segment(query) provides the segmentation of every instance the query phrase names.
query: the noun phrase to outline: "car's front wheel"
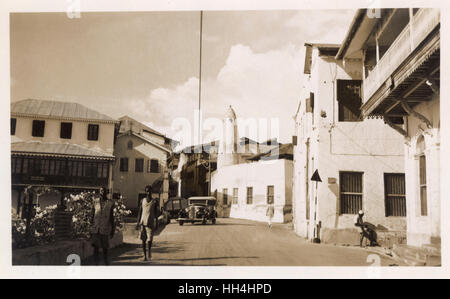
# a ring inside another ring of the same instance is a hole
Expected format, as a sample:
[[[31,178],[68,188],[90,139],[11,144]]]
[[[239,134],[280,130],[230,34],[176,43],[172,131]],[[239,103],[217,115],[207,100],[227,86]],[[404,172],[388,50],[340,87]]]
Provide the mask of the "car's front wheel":
[[[179,221],[179,225],[181,226],[185,223],[183,221]]]

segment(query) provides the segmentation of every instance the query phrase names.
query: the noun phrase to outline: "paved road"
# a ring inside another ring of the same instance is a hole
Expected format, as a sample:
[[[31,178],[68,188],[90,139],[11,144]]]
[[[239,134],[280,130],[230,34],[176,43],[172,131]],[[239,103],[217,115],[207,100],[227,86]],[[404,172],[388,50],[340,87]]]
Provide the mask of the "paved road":
[[[276,224],[270,229],[263,223],[244,220],[219,218],[216,225],[187,224],[180,226],[176,223],[169,224],[160,236],[155,237],[152,252],[152,259],[149,263],[142,260],[142,249],[138,239],[129,234],[124,238],[126,243],[122,246],[112,250],[111,255],[112,265],[116,265],[201,266],[368,266],[367,257],[372,252],[356,247],[346,247],[318,244],[312,244],[295,235],[286,225]],[[386,256],[381,256],[381,266],[396,265],[395,261]]]

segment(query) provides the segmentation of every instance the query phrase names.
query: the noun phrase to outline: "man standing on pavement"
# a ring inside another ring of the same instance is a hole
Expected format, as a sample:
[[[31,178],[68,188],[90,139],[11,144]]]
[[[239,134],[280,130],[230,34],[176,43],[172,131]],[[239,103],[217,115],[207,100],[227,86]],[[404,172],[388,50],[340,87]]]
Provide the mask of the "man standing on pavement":
[[[272,219],[274,215],[274,208],[273,201],[269,201],[266,213],[266,215],[268,218],[268,225],[270,229],[272,226]]]
[[[156,199],[152,199],[152,187],[149,185],[145,187],[146,197],[143,198],[140,205],[137,220],[137,230],[141,229],[140,235],[143,245],[144,261],[151,259],[151,249],[153,238],[154,231],[157,225],[158,209],[158,205]],[[146,243],[148,240],[148,259],[147,258]]]
[[[99,196],[94,197],[93,204],[92,216],[91,241],[94,248],[94,260],[96,265],[100,264],[99,263],[99,249],[102,248],[104,260],[104,264],[107,265],[109,264],[108,255],[109,243],[109,239],[114,236],[115,229],[114,216],[113,214],[114,204],[113,200],[107,198],[107,188],[101,187],[99,191]]]

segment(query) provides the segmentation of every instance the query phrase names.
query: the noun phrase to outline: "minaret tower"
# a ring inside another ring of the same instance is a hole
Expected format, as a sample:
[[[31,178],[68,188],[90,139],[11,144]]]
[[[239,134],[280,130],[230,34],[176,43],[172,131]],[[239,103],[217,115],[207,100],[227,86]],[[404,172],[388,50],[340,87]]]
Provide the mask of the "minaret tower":
[[[237,154],[238,142],[238,131],[235,112],[230,105],[223,121],[223,135],[220,141],[219,150],[217,161],[217,165],[218,169],[223,166],[238,164],[239,159]]]

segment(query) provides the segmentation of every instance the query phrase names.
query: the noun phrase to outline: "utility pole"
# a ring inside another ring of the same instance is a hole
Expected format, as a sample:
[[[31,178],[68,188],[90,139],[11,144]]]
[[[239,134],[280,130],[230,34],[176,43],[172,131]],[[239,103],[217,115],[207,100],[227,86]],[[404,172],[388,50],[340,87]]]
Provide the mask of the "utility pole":
[[[202,69],[202,31],[203,15],[203,11],[200,11],[200,25],[199,52],[199,88],[198,97],[199,95],[198,102],[199,117],[198,132],[198,139],[200,144],[202,144],[201,131],[201,114],[202,116],[201,107],[201,99]]]
[[[315,199],[314,219],[314,237],[313,242],[316,243],[320,243],[320,238],[319,231],[320,227],[317,223],[317,196],[318,186],[318,182],[322,182],[322,181],[319,174],[318,169],[316,169],[311,178],[311,181],[315,181],[316,182]]]

